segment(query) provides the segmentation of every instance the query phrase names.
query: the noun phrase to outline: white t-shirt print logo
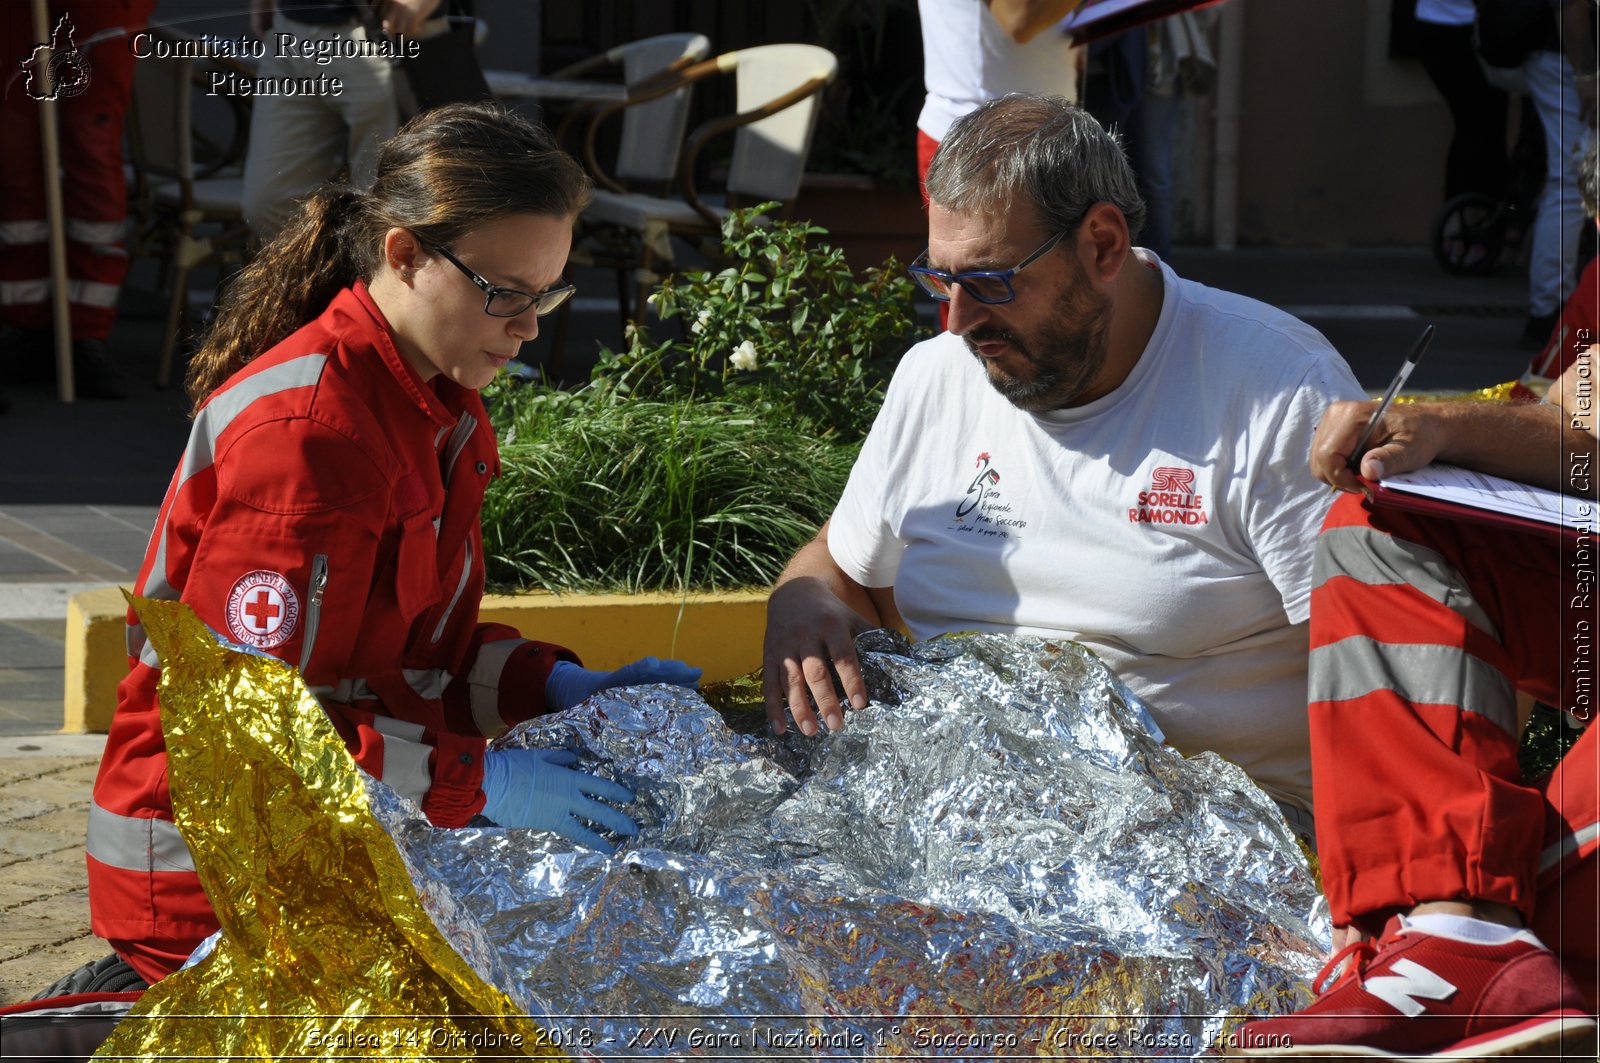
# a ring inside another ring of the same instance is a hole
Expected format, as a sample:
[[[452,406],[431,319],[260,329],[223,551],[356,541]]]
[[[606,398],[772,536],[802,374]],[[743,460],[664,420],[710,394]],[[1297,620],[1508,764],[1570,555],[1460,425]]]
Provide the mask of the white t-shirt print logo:
[[[1151,472],[1151,488],[1138,493],[1135,505],[1128,508],[1128,519],[1132,523],[1201,525],[1210,523],[1205,507],[1205,497],[1194,490],[1196,474],[1192,468],[1158,467]]]
[[[998,539],[1019,539],[1018,531],[1027,526],[1027,521],[1015,516],[1013,504],[1003,500],[1000,488],[1001,474],[993,465],[991,455],[985,450],[977,456],[975,463],[977,472],[956,507],[952,529]]]

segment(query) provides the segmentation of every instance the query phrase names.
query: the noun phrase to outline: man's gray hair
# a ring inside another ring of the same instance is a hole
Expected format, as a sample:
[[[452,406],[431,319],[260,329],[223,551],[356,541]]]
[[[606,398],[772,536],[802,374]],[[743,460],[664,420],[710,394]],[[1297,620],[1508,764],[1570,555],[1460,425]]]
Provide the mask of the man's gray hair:
[[[1110,202],[1122,212],[1133,240],[1141,230],[1147,211],[1118,137],[1104,129],[1092,115],[1063,97],[1015,93],[991,100],[956,121],[940,144],[925,180],[930,201],[944,209],[963,212],[992,210],[1021,199],[1033,202],[1045,231],[1075,231],[1086,212],[1098,202]]]

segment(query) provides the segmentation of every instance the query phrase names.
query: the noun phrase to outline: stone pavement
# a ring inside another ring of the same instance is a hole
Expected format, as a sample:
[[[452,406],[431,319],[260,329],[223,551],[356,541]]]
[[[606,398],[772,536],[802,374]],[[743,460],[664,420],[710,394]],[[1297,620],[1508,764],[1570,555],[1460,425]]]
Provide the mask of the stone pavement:
[[[88,795],[104,744],[104,736],[44,736],[0,738],[0,917],[6,930],[0,936],[0,1007],[31,998],[68,971],[109,951],[104,942],[90,934],[83,847]]]
[[[62,719],[65,600],[78,590],[111,584],[131,586],[160,502],[188,430],[181,390],[151,387],[161,333],[160,302],[130,284],[110,346],[132,384],[127,401],[56,403],[50,386],[8,384],[10,366],[0,360],[0,388],[12,398],[12,409],[0,417],[0,445],[11,460],[0,466],[0,1006],[27,998],[72,968],[107,951],[88,934],[82,837],[101,738],[57,735]],[[1448,277],[1418,248],[1342,249],[1244,249],[1229,253],[1181,248],[1173,257],[1179,274],[1259,298],[1297,313],[1330,337],[1368,389],[1383,389],[1425,323],[1438,324],[1435,344],[1410,384],[1417,391],[1483,387],[1517,377],[1528,357],[1515,346],[1522,327],[1526,283],[1514,266],[1486,279]],[[568,380],[585,378],[597,342],[621,343],[613,303],[580,297],[568,340],[563,374]],[[574,277],[582,292],[609,292],[614,281],[603,271],[577,270]]]

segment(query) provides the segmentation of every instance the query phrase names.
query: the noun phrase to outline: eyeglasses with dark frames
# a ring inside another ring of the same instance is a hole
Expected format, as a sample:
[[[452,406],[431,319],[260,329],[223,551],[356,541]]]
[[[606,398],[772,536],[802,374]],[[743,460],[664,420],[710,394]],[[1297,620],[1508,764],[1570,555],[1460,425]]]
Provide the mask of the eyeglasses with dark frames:
[[[926,249],[907,270],[922,289],[935,299],[942,302],[950,300],[952,285],[958,284],[978,302],[993,305],[1009,303],[1017,296],[1010,279],[1022,270],[1051,251],[1070,230],[1062,230],[1049,238],[1046,242],[1011,269],[996,271],[974,271],[954,273],[934,269],[926,265],[928,251]]]
[[[442,246],[425,244],[427,249],[442,256],[456,267],[487,295],[483,312],[493,317],[504,318],[516,317],[533,307],[537,316],[545,316],[567,301],[576,291],[575,285],[569,282],[560,283],[539,293],[531,293],[512,288],[494,285],[460,261],[454,254]]]

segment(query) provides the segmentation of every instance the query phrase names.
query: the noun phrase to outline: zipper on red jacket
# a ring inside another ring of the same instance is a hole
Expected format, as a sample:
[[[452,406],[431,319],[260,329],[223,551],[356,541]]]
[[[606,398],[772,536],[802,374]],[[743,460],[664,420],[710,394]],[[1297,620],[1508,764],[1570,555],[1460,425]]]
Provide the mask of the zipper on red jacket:
[[[322,603],[329,575],[328,554],[319,554],[314,557],[310,580],[310,592],[299,669],[303,677],[310,661],[316,639]]]
[[[466,544],[461,573],[455,591],[443,613],[440,617],[432,634],[431,643],[437,644],[444,634],[447,624],[454,609],[461,599],[470,579],[474,562],[472,545],[470,541]]]

